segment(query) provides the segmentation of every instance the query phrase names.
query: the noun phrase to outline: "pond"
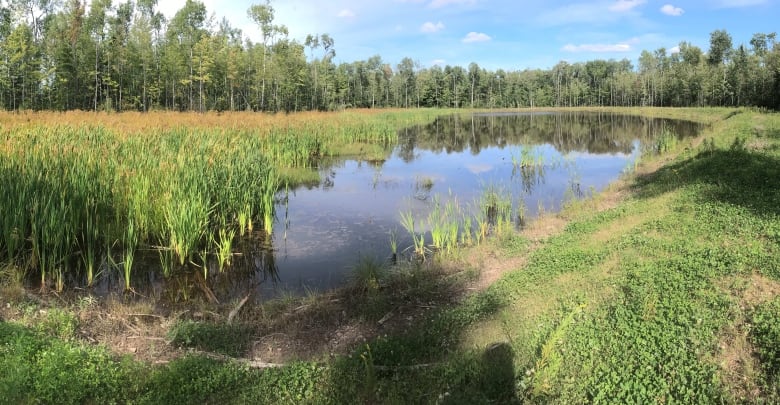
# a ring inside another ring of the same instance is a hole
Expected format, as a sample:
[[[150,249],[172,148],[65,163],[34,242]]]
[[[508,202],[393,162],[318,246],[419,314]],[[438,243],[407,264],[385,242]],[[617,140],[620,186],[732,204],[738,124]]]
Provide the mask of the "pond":
[[[602,113],[534,113],[505,113],[441,116],[429,124],[402,129],[397,145],[386,145],[382,158],[372,160],[345,158],[322,160],[316,170],[320,181],[278,192],[273,238],[255,237],[237,238],[229,271],[218,274],[215,259],[210,259],[206,289],[199,273],[184,272],[166,280],[158,271],[137,272],[132,283],[143,296],[156,296],[172,301],[182,301],[203,293],[224,302],[254,291],[256,300],[264,300],[284,294],[299,295],[312,291],[324,291],[344,284],[354,273],[355,266],[366,260],[389,264],[396,260],[419,260],[446,245],[435,243],[434,233],[441,239],[454,222],[458,240],[474,243],[495,226],[521,227],[542,212],[557,212],[565,202],[598,193],[623,173],[632,170],[639,155],[658,152],[682,138],[697,134],[701,125],[690,122]],[[122,277],[116,271],[107,273],[94,290],[98,295],[122,290]],[[159,254],[153,249],[138,255],[139,268],[159,268]],[[415,249],[423,237],[423,253]],[[412,240],[411,221],[418,243]],[[397,244],[395,256],[390,242]]]
[[[410,234],[401,224],[401,213],[410,214],[416,220],[418,233],[425,232],[426,244],[431,242],[429,218],[430,211],[448,201],[455,201],[465,216],[479,209],[479,200],[486,190],[497,190],[513,203],[511,217],[517,226],[543,212],[556,212],[567,199],[584,197],[601,190],[633,166],[640,153],[658,148],[658,139],[671,136],[678,138],[695,135],[700,125],[689,122],[600,113],[498,113],[440,117],[430,124],[401,130],[398,144],[389,151],[386,159],[381,161],[341,160],[320,167],[321,183],[291,190],[277,207],[277,221],[273,238],[273,260],[269,260],[269,251],[256,263],[273,271],[274,282],[261,283],[262,295],[269,296],[284,291],[295,293],[328,289],[344,283],[357,263],[366,256],[385,262],[391,257],[391,237],[395,237],[399,252],[409,252],[414,243]]]

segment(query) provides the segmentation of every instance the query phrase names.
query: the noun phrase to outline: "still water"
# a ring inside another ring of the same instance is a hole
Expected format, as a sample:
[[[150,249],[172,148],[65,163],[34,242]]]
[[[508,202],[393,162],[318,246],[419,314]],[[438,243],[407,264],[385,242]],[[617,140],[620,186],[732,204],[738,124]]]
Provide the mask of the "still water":
[[[388,147],[385,160],[346,159],[322,164],[319,170],[321,182],[296,188],[280,196],[273,240],[273,249],[253,254],[248,264],[264,274],[257,284],[265,298],[283,291],[298,293],[308,290],[320,291],[340,285],[350,276],[351,269],[361,258],[367,256],[385,260],[391,255],[390,234],[396,233],[399,252],[412,245],[411,237],[400,224],[400,212],[411,212],[420,222],[421,230],[426,231],[424,218],[437,199],[455,200],[466,210],[474,208],[479,197],[488,186],[510,195],[517,215],[531,220],[539,211],[554,212],[568,199],[585,197],[601,190],[633,166],[638,156],[655,148],[656,140],[664,134],[680,138],[696,134],[700,126],[689,122],[598,113],[535,113],[515,114],[499,113],[441,117],[429,124],[400,130],[398,145]]]

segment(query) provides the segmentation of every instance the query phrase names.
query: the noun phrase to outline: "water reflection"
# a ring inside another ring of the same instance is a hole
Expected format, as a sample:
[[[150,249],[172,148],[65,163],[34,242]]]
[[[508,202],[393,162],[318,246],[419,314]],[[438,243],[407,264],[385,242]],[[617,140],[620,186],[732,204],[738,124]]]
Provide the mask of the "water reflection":
[[[665,129],[681,136],[697,133],[700,125],[692,122],[602,113],[573,113],[500,113],[476,114],[470,117],[455,115],[440,117],[430,124],[406,129],[402,131],[397,153],[406,163],[415,159],[415,152],[422,149],[437,152],[454,153],[467,152],[477,155],[485,148],[494,147],[504,148],[510,145],[550,145],[563,155],[576,151],[597,154],[631,154],[634,148],[634,141],[652,140]]]

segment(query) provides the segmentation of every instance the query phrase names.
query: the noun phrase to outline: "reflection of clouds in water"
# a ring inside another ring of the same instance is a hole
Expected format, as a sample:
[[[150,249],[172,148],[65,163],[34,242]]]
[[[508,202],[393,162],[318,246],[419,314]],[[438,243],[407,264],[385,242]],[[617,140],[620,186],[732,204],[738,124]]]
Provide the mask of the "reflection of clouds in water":
[[[493,165],[485,164],[470,164],[466,165],[466,167],[470,172],[477,175],[480,174],[488,172],[493,170]]]
[[[296,257],[312,255],[327,255],[335,252],[345,247],[350,242],[352,230],[337,218],[330,216],[324,216],[314,220],[307,220],[306,223],[291,224],[290,228],[287,232],[287,239],[282,241],[277,241],[276,244],[283,247],[284,256],[291,257]]]
[[[582,160],[604,160],[607,156],[612,157],[624,159],[628,159],[632,157],[632,153],[628,154],[620,152],[615,153],[601,154],[577,151],[573,151],[564,155],[564,159],[575,160],[575,159]],[[633,150],[637,150],[635,146]],[[639,143],[636,140],[635,143]]]
[[[325,257],[353,252],[363,244],[376,242],[378,232],[383,243],[385,239],[384,233],[389,224],[376,222],[376,218],[371,215],[346,216],[342,217],[328,215],[317,218],[308,219],[305,223],[292,224],[288,230],[286,240],[278,240],[274,243],[280,248],[281,256],[285,258],[306,258]]]

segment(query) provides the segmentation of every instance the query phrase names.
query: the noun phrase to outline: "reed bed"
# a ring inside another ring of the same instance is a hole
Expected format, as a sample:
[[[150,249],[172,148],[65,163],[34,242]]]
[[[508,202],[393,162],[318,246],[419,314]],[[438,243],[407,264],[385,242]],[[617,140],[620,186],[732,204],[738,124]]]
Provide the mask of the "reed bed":
[[[11,266],[40,277],[41,288],[63,289],[66,283],[92,286],[102,271],[119,271],[129,291],[138,251],[156,251],[161,261],[157,270],[168,276],[175,271],[201,269],[207,278],[209,257],[214,259],[220,272],[231,266],[234,245],[239,238],[267,238],[273,231],[278,190],[291,185],[283,173],[317,166],[320,157],[337,155],[345,145],[363,144],[386,145],[397,142],[397,128],[430,120],[442,112],[421,110],[416,112],[366,111],[280,115],[241,113],[218,114],[138,113],[117,114],[74,112],[63,113],[43,112],[0,113],[0,225],[0,265]]]
[[[99,263],[111,263],[122,269],[126,290],[131,288],[130,282],[136,252],[140,245],[171,253],[181,267],[192,261],[194,252],[207,244],[212,234],[231,235],[242,226],[251,230],[254,221],[271,230],[273,225],[263,223],[273,216],[273,196],[280,185],[273,166],[258,150],[256,141],[248,137],[233,136],[219,131],[201,131],[169,130],[129,137],[101,127],[60,127],[23,128],[6,132],[0,164],[0,187],[5,191],[0,198],[2,238],[0,246],[0,261],[39,271],[41,287],[46,287],[49,274],[54,276],[57,289],[62,289],[64,275],[76,275],[88,285],[93,285]]]

